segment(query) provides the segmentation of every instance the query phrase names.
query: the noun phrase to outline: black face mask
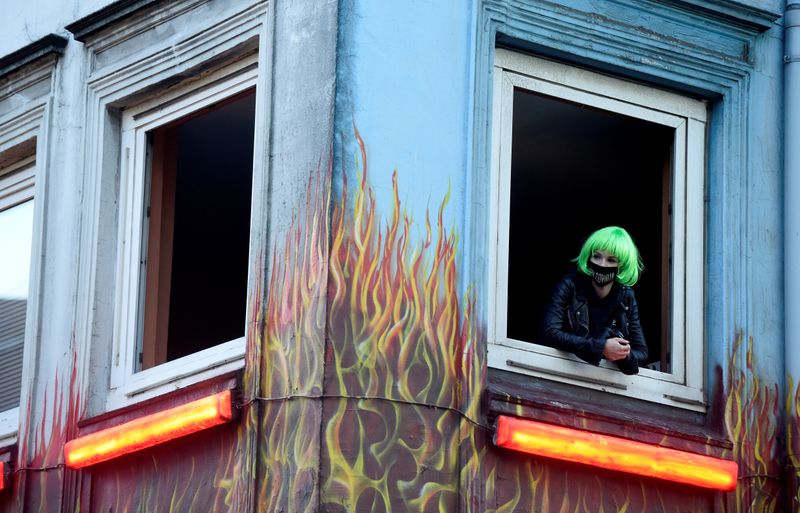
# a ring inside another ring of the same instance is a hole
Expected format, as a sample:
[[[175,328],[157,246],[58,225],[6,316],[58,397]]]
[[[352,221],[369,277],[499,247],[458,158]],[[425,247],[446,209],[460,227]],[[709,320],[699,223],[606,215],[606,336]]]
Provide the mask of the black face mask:
[[[592,272],[592,279],[598,286],[602,287],[614,281],[616,277],[618,269],[616,266],[610,267],[601,266],[590,261],[589,260],[588,265]]]

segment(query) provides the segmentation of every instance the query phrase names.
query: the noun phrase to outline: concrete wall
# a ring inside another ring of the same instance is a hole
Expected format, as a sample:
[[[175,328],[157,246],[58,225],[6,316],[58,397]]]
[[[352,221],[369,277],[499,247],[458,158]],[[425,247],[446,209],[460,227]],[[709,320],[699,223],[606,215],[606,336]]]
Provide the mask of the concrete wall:
[[[69,34],[63,29],[66,25],[92,13],[112,3],[112,0],[74,0],[61,2],[48,0],[37,2],[10,2],[5,7],[6,13],[0,21],[0,32],[3,36],[0,40],[0,57],[11,53],[52,33],[64,35]]]

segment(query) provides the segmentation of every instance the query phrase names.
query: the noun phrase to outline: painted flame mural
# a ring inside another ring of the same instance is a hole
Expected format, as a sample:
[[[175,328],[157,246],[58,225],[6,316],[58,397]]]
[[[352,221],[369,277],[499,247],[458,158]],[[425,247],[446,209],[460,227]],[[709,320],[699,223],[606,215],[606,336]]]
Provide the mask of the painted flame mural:
[[[27,421],[23,425],[34,425],[32,444],[27,437],[21,437],[19,453],[20,461],[28,460],[25,469],[15,472],[14,487],[18,504],[23,506],[19,510],[48,511],[62,504],[62,484],[64,477],[64,471],[61,467],[63,446],[68,432],[75,429],[84,407],[80,392],[76,362],[76,354],[68,361],[69,377],[65,385],[57,370],[52,383],[52,388],[44,391],[42,410],[47,415],[34,423],[32,416],[33,406],[28,402]]]
[[[786,406],[787,432],[788,474],[787,487],[789,511],[800,512],[800,418],[798,415],[800,412],[800,384],[795,386],[793,380],[789,376],[789,390],[795,390],[794,394],[787,397]]]
[[[18,511],[24,502],[26,511],[55,511],[64,500],[75,505],[75,511],[118,512],[248,511],[273,512],[425,512],[508,513],[518,511],[565,512],[780,512],[785,502],[778,388],[755,373],[753,342],[740,334],[731,345],[723,388],[725,430],[734,442],[731,455],[740,465],[740,484],[734,493],[725,494],[515,454],[495,448],[479,407],[486,376],[484,329],[477,320],[476,291],[459,294],[458,235],[442,221],[449,196],[445,193],[433,223],[426,211],[420,236],[400,200],[401,178],[394,172],[388,219],[383,220],[369,181],[366,146],[356,131],[360,152],[358,179],[352,192],[345,181],[340,199],[331,201],[331,166],[312,172],[305,201],[272,252],[269,277],[256,276],[250,303],[251,310],[240,419],[234,423],[78,472],[60,469],[62,447],[68,432],[75,433],[81,405],[73,371],[69,388],[70,409],[58,399],[62,384],[55,380],[51,417],[39,420],[31,466],[55,467],[45,472],[17,474],[13,487],[26,493],[3,499],[1,511]],[[800,454],[796,413],[800,404],[800,388],[787,400],[789,454]],[[797,487],[788,488],[794,505],[798,505]]]
[[[362,165],[351,211],[347,207],[347,187],[333,213],[330,262],[328,332],[325,384],[322,503],[328,511],[455,511],[459,492],[459,451],[464,425],[477,421],[478,402],[483,381],[483,350],[476,349],[477,331],[473,315],[474,303],[470,297],[460,298],[456,278],[457,236],[442,224],[447,195],[440,205],[435,229],[425,216],[425,240],[413,241],[409,214],[403,211],[399,200],[397,172],[392,176],[393,192],[392,215],[384,227],[377,218],[374,194],[368,184],[367,151],[357,131]]]
[[[778,385],[765,383],[754,369],[753,339],[748,337],[746,347],[742,345],[744,336],[739,334],[731,348],[729,360],[725,402],[725,424],[727,433],[734,444],[733,457],[739,464],[740,481],[735,493],[728,497],[727,511],[735,512],[778,512],[783,510],[782,449],[779,445],[781,421]],[[744,366],[740,364],[741,353],[744,353]]]
[[[275,250],[269,284],[264,342],[261,348],[261,402],[263,406],[258,443],[258,478],[257,511],[315,512],[318,501],[319,442],[321,419],[322,369],[325,341],[328,234],[328,216],[330,196],[330,168],[309,181],[306,207],[290,226],[282,252]]]

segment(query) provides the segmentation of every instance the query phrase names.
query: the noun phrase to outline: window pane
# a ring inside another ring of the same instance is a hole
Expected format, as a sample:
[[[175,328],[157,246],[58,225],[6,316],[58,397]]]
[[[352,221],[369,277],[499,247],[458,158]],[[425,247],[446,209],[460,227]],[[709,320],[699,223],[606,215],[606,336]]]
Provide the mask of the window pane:
[[[0,412],[19,406],[22,365],[30,267],[33,223],[33,199],[0,212],[0,289]]]
[[[255,109],[255,93],[249,93],[206,109],[187,118],[150,132],[150,215],[146,254],[146,276],[141,369],[145,369],[244,336],[245,322]]]
[[[577,255],[585,238],[595,230],[608,225],[618,225],[627,229],[639,247],[646,269],[635,289],[651,364],[663,371],[669,371],[669,266],[671,219],[670,209],[672,174],[671,156],[675,130],[658,124],[518,89],[514,93],[509,251],[508,305],[508,336],[514,339],[535,342],[539,332],[543,311],[554,284],[575,265],[572,261]]]

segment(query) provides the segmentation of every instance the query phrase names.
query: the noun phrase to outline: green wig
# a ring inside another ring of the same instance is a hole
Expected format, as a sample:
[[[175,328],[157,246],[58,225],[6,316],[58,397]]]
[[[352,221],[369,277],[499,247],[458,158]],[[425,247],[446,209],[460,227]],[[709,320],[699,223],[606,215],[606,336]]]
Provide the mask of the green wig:
[[[579,271],[587,275],[593,274],[587,265],[594,251],[605,251],[615,256],[619,261],[618,271],[616,279],[621,285],[632,286],[638,281],[639,275],[644,268],[639,252],[631,237],[625,229],[615,226],[610,226],[600,229],[591,234],[584,244],[576,260]]]

